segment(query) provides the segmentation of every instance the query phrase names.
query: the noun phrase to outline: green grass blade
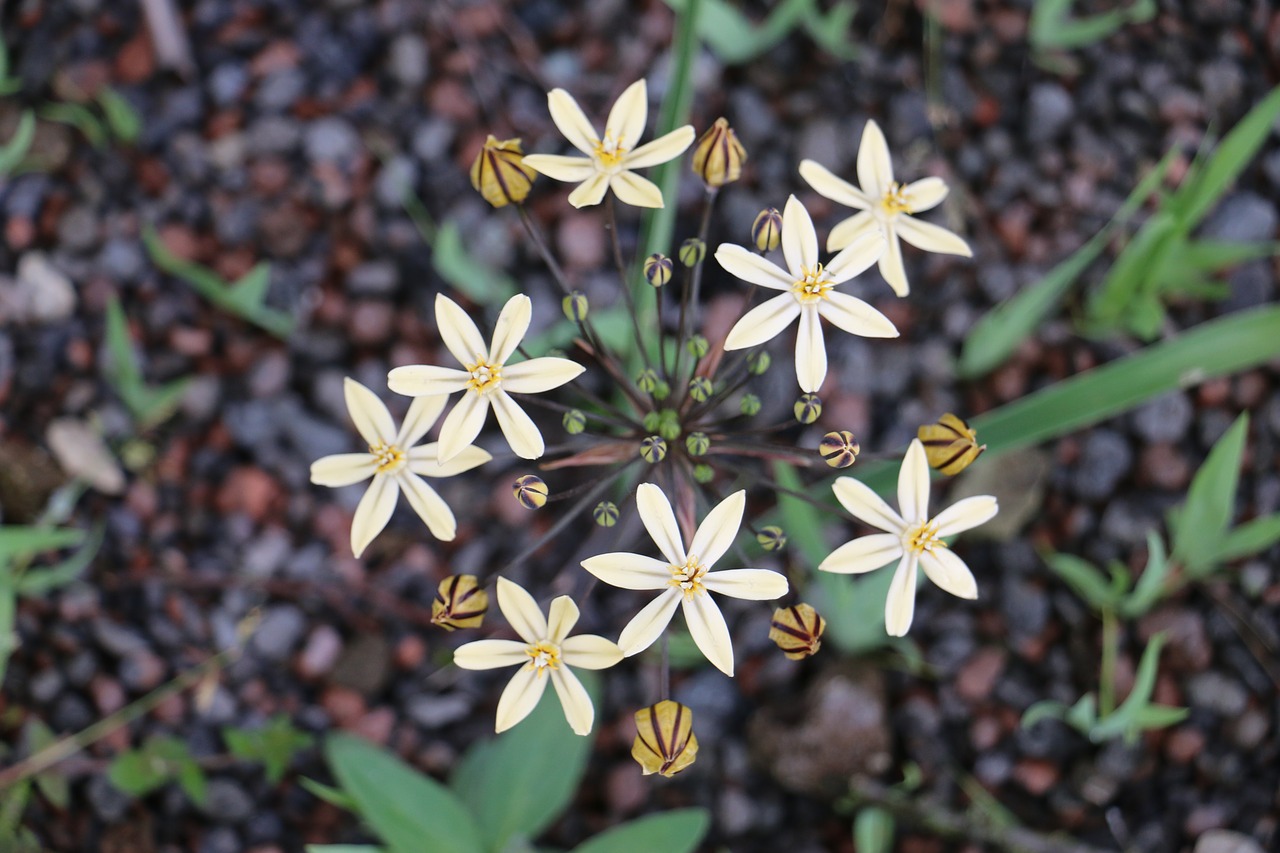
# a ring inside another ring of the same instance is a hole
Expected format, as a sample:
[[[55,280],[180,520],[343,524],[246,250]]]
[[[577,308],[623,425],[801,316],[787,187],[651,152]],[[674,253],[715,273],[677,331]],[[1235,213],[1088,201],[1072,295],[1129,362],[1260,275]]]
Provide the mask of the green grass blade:
[[[9,175],[18,167],[26,156],[34,139],[35,127],[35,115],[28,110],[23,112],[13,135],[7,143],[0,147],[0,176]]]
[[[1213,555],[1215,562],[1225,562],[1262,552],[1280,541],[1280,513],[1260,518],[1238,526],[1227,534],[1220,549]]]
[[[1184,564],[1192,575],[1199,575],[1211,569],[1216,563],[1215,555],[1222,550],[1235,508],[1235,499],[1249,421],[1248,412],[1240,415],[1231,427],[1215,444],[1204,463],[1193,477],[1185,503],[1177,513],[1172,533],[1172,549],[1175,560]]]
[[[1101,285],[1089,300],[1085,328],[1089,334],[1098,336],[1112,334],[1119,326],[1132,327],[1132,309],[1150,286],[1152,271],[1162,264],[1168,252],[1172,251],[1183,235],[1178,220],[1165,212],[1159,212],[1145,223],[1134,238],[1124,248]]]

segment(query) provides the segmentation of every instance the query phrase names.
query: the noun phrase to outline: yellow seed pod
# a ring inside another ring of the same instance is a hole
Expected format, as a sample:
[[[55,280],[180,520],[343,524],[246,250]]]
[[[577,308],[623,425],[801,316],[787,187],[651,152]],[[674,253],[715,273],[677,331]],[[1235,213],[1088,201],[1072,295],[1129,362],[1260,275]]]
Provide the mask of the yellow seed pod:
[[[816,394],[806,393],[799,397],[793,407],[794,416],[801,424],[810,425],[817,421],[822,412],[822,401]]]
[[[594,507],[592,512],[593,518],[597,525],[608,528],[615,526],[619,518],[619,510],[616,504],[611,501],[601,501]]]
[[[538,509],[544,506],[547,500],[549,490],[545,482],[535,475],[523,475],[516,480],[513,485],[513,494],[517,501],[527,509]]]
[[[521,204],[529,193],[536,175],[535,171],[524,164],[520,139],[499,140],[490,134],[471,168],[470,175],[472,185],[494,208],[501,208],[510,203]]]
[[[937,423],[918,427],[918,437],[925,449],[929,465],[946,475],[953,476],[968,467],[986,449],[986,445],[977,445],[976,432],[962,419],[950,412],[942,416]]]
[[[688,707],[671,700],[664,700],[652,706],[635,712],[637,733],[632,746],[632,756],[640,765],[644,775],[659,774],[669,778],[695,761],[698,748],[697,739],[692,730],[692,711]]]
[[[769,207],[758,214],[753,223],[751,233],[752,241],[758,250],[762,252],[772,251],[778,248],[781,239],[782,217],[780,212],[774,207]]]
[[[479,584],[478,579],[472,575],[453,575],[444,579],[438,586],[432,608],[432,623],[450,631],[460,628],[471,628],[480,626],[487,611],[488,605],[488,594]]]
[[[739,180],[747,154],[726,119],[721,117],[698,139],[693,153],[692,168],[710,188],[718,188],[728,183]]]
[[[640,452],[643,459],[650,464],[656,464],[660,462],[665,458],[667,451],[667,445],[665,440],[659,436],[648,436],[641,441]]]
[[[825,630],[825,621],[809,604],[801,603],[793,606],[776,609],[773,615],[769,637],[784,653],[789,659],[798,660],[816,653],[821,647],[820,639]]]
[[[860,450],[860,445],[852,433],[848,431],[833,431],[824,435],[819,445],[819,452],[829,466],[835,468],[844,468],[853,465]]]
[[[693,268],[704,259],[706,254],[706,243],[695,237],[686,239],[682,244],[678,253],[680,261],[687,267]]]
[[[660,253],[654,253],[646,257],[642,269],[644,277],[655,288],[660,288],[664,286],[670,281],[673,270],[673,263],[670,258]]]
[[[785,531],[781,527],[774,525],[764,527],[760,530],[756,537],[758,543],[766,552],[773,552],[784,548],[788,540]]]

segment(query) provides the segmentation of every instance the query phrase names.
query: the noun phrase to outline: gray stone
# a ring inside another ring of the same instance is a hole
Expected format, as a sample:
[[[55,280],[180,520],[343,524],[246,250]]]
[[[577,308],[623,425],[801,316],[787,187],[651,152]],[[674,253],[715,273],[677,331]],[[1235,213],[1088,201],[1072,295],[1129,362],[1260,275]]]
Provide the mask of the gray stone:
[[[228,827],[215,827],[202,834],[197,849],[197,853],[236,853],[244,849],[238,834],[232,829]]]
[[[225,62],[215,67],[207,79],[208,90],[215,103],[224,106],[235,104],[239,99],[249,81],[248,72],[242,64],[229,62]]]
[[[428,77],[428,50],[425,41],[417,34],[410,32],[404,32],[394,38],[387,53],[387,67],[390,74],[398,83],[407,87],[420,86]]]
[[[306,629],[306,619],[302,612],[294,605],[282,604],[267,608],[253,637],[251,645],[260,656],[271,661],[282,661],[290,654],[301,638]]]
[[[1134,427],[1140,436],[1147,441],[1153,443],[1176,442],[1184,437],[1191,425],[1194,414],[1194,408],[1186,393],[1174,391],[1157,398],[1145,404],[1134,413],[1133,418]]]
[[[267,113],[282,112],[293,106],[306,90],[308,83],[306,75],[300,68],[289,68],[270,74],[258,86],[254,99],[260,110]]]
[[[105,650],[114,655],[122,657],[126,655],[147,649],[147,643],[141,635],[129,628],[104,618],[100,618],[94,622],[92,630],[98,645]]]
[[[1260,195],[1249,191],[1239,191],[1224,198],[1202,226],[1200,237],[1235,242],[1267,241],[1275,239],[1278,221],[1276,207],[1272,202]]]
[[[1056,138],[1070,123],[1074,115],[1074,105],[1071,94],[1059,84],[1052,82],[1043,82],[1036,85],[1030,90],[1027,117],[1026,136],[1034,144],[1043,144]]]
[[[21,256],[18,262],[16,278],[9,283],[0,282],[0,316],[7,314],[16,322],[55,323],[60,322],[70,317],[75,308],[77,300],[75,290],[68,276],[50,261],[43,252],[31,251]]]
[[[1080,458],[1072,473],[1072,485],[1078,495],[1087,500],[1098,501],[1110,497],[1121,480],[1128,474],[1133,462],[1133,453],[1127,441],[1116,432],[1106,429],[1096,429],[1088,434],[1083,443]]]
[[[276,574],[290,555],[292,548],[291,540],[288,533],[278,528],[270,528],[249,542],[242,555],[240,563],[240,571],[244,576],[255,579],[266,579]]]
[[[375,260],[361,263],[352,269],[347,278],[346,289],[351,295],[370,296],[384,296],[394,293],[400,282],[399,272],[393,262],[385,260]]]
[[[73,252],[85,252],[98,244],[100,224],[93,207],[88,205],[77,205],[66,211],[58,222],[58,237],[60,246]]]
[[[377,176],[374,189],[375,197],[380,205],[390,210],[400,210],[408,193],[412,192],[417,179],[417,166],[411,158],[401,155],[392,158],[384,163]]]
[[[133,800],[131,796],[112,785],[105,773],[91,775],[87,788],[87,795],[94,813],[105,823],[112,824],[119,822],[124,816]]]
[[[248,382],[250,391],[255,397],[262,398],[274,397],[284,391],[290,378],[290,362],[287,353],[274,349],[263,356],[249,369]]]
[[[254,814],[254,801],[245,789],[236,781],[226,778],[215,778],[208,781],[205,802],[199,806],[202,812],[220,823],[239,824]]]
[[[336,116],[326,116],[309,124],[304,134],[304,145],[307,157],[312,162],[332,161],[341,164],[347,164],[356,157],[360,149],[360,137],[355,128],[346,120]]]
[[[472,710],[473,704],[471,699],[463,695],[455,693],[441,695],[433,693],[426,693],[410,697],[405,704],[406,712],[411,719],[427,729],[437,729],[466,718]]]
[[[1206,709],[1227,718],[1234,718],[1244,711],[1248,703],[1248,693],[1238,681],[1218,671],[1209,670],[1197,674],[1189,680],[1187,686],[1189,702],[1194,707]]]
[[[116,282],[133,282],[140,276],[146,267],[146,261],[141,245],[135,240],[120,238],[112,238],[106,242],[98,256],[97,264],[100,270]]]
[[[298,122],[286,116],[268,115],[259,118],[250,125],[246,133],[246,148],[249,156],[274,155],[282,155],[291,153],[301,140],[302,132]]]
[[[1221,829],[1214,829],[1206,832],[1198,838],[1193,853],[1264,853],[1264,849],[1257,841],[1239,832]]]
[[[447,154],[456,132],[452,123],[439,117],[426,118],[416,126],[411,143],[412,152],[421,161],[427,163],[437,162]]]

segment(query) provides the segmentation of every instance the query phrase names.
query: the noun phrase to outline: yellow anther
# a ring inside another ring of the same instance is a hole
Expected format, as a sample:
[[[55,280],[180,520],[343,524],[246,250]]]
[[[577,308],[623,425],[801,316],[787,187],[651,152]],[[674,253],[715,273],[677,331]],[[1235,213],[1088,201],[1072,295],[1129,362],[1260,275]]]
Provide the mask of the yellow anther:
[[[901,213],[911,214],[911,208],[906,197],[906,186],[893,181],[880,202],[885,213],[892,216]]]
[[[802,267],[802,278],[795,281],[790,289],[793,294],[803,304],[826,299],[829,291],[835,286],[835,282],[824,277],[825,271],[822,263],[813,268]]]
[[[468,389],[477,393],[484,394],[500,385],[501,377],[501,365],[479,362],[467,367],[471,377],[468,383]]]
[[[931,552],[937,549],[948,547],[937,535],[939,526],[936,521],[928,521],[908,529],[903,535],[903,546],[905,550],[918,555],[926,551]]]
[[[595,142],[594,147],[595,157],[604,168],[612,168],[620,165],[627,149],[620,144],[620,140],[616,139],[611,132],[606,132],[604,138]]]
[[[377,458],[378,464],[377,473],[392,473],[405,465],[406,455],[404,451],[393,445],[378,444],[369,446],[369,452]]]
[[[683,565],[670,565],[672,577],[668,584],[682,590],[686,598],[690,598],[705,591],[701,580],[707,573],[707,568],[700,564],[696,555],[690,554]]]
[[[560,665],[560,650],[557,645],[547,642],[540,642],[526,647],[526,653],[530,658],[529,666],[534,668],[538,676],[542,676],[549,670],[559,669]]]

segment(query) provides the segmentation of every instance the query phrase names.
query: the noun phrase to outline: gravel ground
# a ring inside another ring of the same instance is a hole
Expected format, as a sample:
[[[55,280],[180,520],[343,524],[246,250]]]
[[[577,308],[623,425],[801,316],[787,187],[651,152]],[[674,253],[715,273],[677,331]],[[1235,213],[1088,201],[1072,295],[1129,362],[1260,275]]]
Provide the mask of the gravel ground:
[[[311,488],[309,462],[355,446],[340,387],[348,374],[379,390],[391,365],[435,362],[431,304],[444,285],[400,198],[411,185],[437,219],[457,222],[474,254],[518,277],[545,323],[556,314],[548,279],[513,215],[496,215],[469,188],[465,169],[487,133],[523,136],[527,150],[558,151],[543,93],[562,84],[597,112],[639,75],[660,94],[673,18],[664,3],[362,3],[357,0],[180,3],[194,66],[186,75],[160,64],[134,2],[78,0],[4,9],[4,32],[22,92],[0,105],[0,138],[7,138],[18,104],[76,100],[113,85],[145,118],[136,145],[95,148],[67,126],[41,122],[36,147],[45,169],[0,183],[0,293],[19,296],[0,304],[0,487],[4,523],[30,522],[62,475],[44,451],[47,426],[57,417],[96,418],[111,445],[129,444],[137,463],[120,495],[87,494],[74,523],[105,525],[105,544],[83,581],[19,610],[21,644],[3,685],[4,725],[34,714],[59,733],[79,730],[230,642],[237,622],[256,607],[263,617],[246,655],[227,670],[205,708],[180,695],[70,764],[72,805],[65,814],[38,800],[26,812],[48,850],[297,851],[303,843],[359,839],[354,821],[287,781],[270,786],[252,766],[215,769],[203,810],[172,788],[137,802],[113,789],[101,772],[110,756],[156,732],[180,735],[198,756],[221,752],[218,730],[286,713],[306,731],[355,730],[442,774],[490,726],[499,680],[436,670],[456,639],[424,626],[435,584],[445,574],[504,564],[555,517],[530,517],[509,498],[509,473],[449,480],[441,491],[461,518],[455,543],[432,542],[406,507],[359,562],[346,541],[358,492]],[[850,850],[849,821],[830,782],[855,769],[894,782],[907,762],[919,764],[927,790],[958,811],[970,775],[1028,828],[1065,832],[1103,848],[1188,852],[1209,829],[1232,829],[1270,850],[1280,843],[1280,696],[1275,679],[1280,600],[1274,548],[1209,587],[1193,586],[1123,631],[1122,677],[1129,677],[1148,636],[1170,634],[1155,698],[1192,709],[1186,722],[1134,744],[1094,745],[1060,725],[1019,729],[1020,713],[1040,698],[1072,700],[1095,685],[1100,624],[1036,556],[1041,547],[1142,566],[1146,539],[1238,411],[1255,413],[1237,507],[1244,518],[1280,510],[1278,374],[1274,365],[1161,398],[1136,411],[1044,447],[1044,491],[1018,538],[967,543],[982,599],[968,604],[923,590],[911,636],[927,670],[908,675],[890,655],[855,664],[830,651],[797,666],[770,650],[756,608],[738,619],[740,676],[732,682],[709,669],[678,676],[675,697],[695,708],[704,751],[695,767],[668,783],[642,779],[628,757],[631,711],[650,700],[641,668],[627,664],[609,675],[588,787],[551,839],[569,845],[610,822],[662,806],[704,804],[716,815],[708,850]],[[744,242],[756,211],[798,192],[824,232],[842,213],[801,183],[794,165],[805,156],[850,174],[863,121],[880,121],[904,178],[941,174],[953,188],[941,217],[975,247],[973,261],[907,252],[913,297],[898,303],[872,274],[860,288],[903,332],[895,343],[840,340],[824,424],[855,431],[865,448],[896,448],[944,410],[975,414],[1130,350],[1132,342],[1081,340],[1066,318],[1053,321],[986,380],[959,383],[952,360],[972,323],[994,304],[1032,282],[1106,223],[1141,174],[1176,144],[1188,163],[1208,126],[1229,127],[1278,80],[1280,16],[1265,0],[1160,1],[1158,17],[1070,55],[1065,70],[1033,64],[1026,41],[1027,0],[963,0],[945,5],[939,37],[928,40],[914,3],[862,4],[852,27],[858,60],[841,64],[798,33],[751,64],[724,68],[708,53],[696,65],[695,127],[727,114],[752,158],[744,181],[725,190],[710,242]],[[301,328],[285,344],[219,310],[150,264],[140,233],[151,222],[169,249],[235,279],[260,260],[272,261],[271,303],[298,316]],[[196,376],[176,416],[134,443],[128,413],[103,378],[105,310],[112,295],[122,300],[151,381]],[[574,211],[553,181],[540,181],[531,203],[575,280],[593,296],[611,289],[599,209]],[[1202,230],[1219,239],[1276,239],[1280,146],[1272,139]],[[1174,305],[1170,330],[1276,299],[1276,264],[1257,260],[1234,269],[1225,302]],[[792,767],[778,757],[806,733],[825,739],[833,758]],[[517,574],[548,577],[575,553],[566,541]],[[904,830],[900,851],[977,850]],[[679,235],[695,228],[698,189],[686,181]],[[43,254],[55,273],[22,277],[17,270]],[[789,406],[793,386],[768,387],[766,406]],[[318,754],[307,753],[294,770],[324,778]],[[735,286],[709,269],[712,302]],[[785,715],[803,693],[803,717]]]

